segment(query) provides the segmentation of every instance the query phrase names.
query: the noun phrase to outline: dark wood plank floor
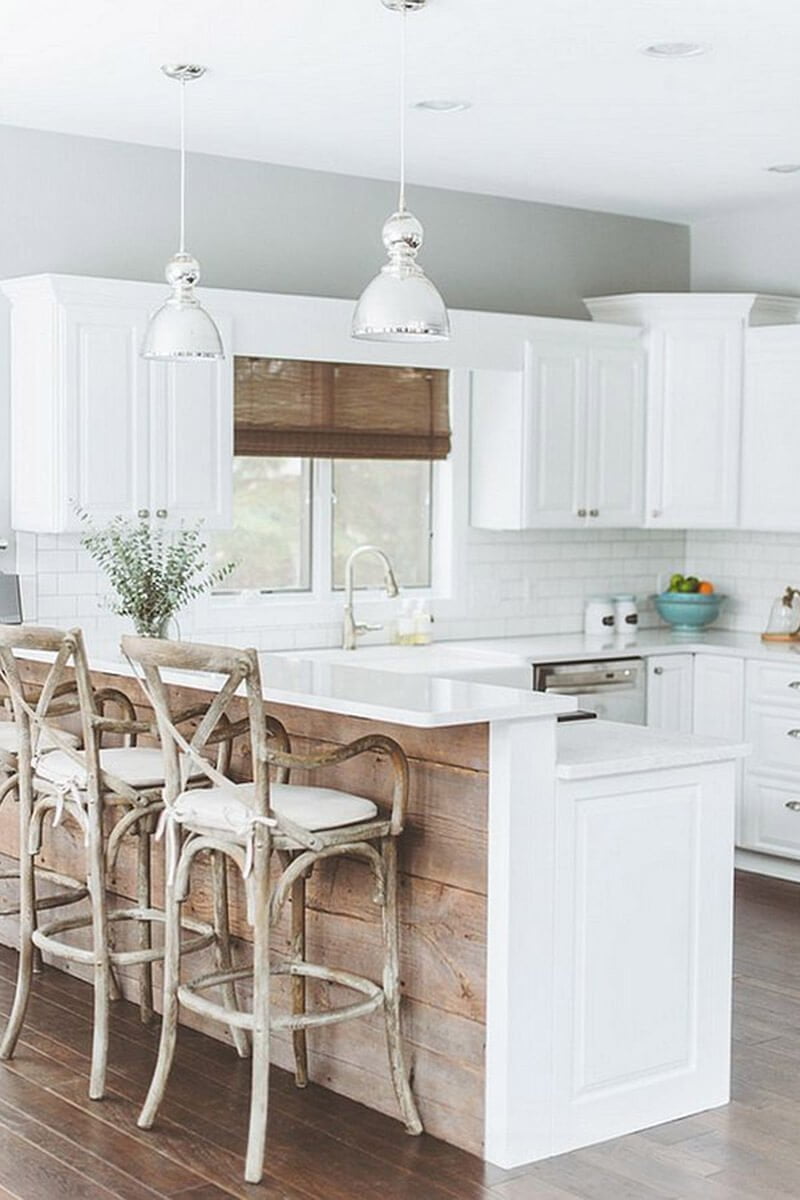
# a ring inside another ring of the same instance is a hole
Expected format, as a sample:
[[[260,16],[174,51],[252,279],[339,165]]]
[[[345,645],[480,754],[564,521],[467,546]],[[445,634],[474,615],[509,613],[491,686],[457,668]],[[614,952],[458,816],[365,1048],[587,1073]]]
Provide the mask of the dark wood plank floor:
[[[88,986],[52,970],[38,980],[24,1040],[13,1063],[0,1065],[0,1200],[206,1200],[257,1196],[265,1200],[653,1200],[796,1200],[800,1194],[800,886],[741,874],[737,881],[734,1099],[730,1106],[511,1172],[502,1172],[431,1138],[409,1139],[399,1124],[317,1087],[299,1093],[285,1072],[272,1073],[268,1174],[258,1188],[240,1182],[249,1072],[224,1045],[184,1029],[165,1110],[156,1132],[140,1133],[133,1123],[154,1061],[155,1031],[142,1028],[131,1005],[115,1007],[111,1056],[111,1095],[99,1104],[85,1098],[91,993]],[[12,994],[14,954],[0,949],[0,1008],[7,1010]]]

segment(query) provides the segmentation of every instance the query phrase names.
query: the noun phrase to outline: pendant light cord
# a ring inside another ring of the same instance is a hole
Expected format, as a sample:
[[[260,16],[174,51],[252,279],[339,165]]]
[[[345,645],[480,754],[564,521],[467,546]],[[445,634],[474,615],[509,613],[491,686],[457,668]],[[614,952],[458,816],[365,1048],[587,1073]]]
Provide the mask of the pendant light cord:
[[[186,189],[185,138],[185,93],[186,81],[181,78],[180,83],[180,238],[179,251],[182,255],[185,251],[185,193]]]
[[[407,60],[407,16],[408,10],[404,1],[401,12],[401,50],[400,57],[401,61],[400,78],[400,171],[399,212],[404,213],[406,209],[406,86]]]

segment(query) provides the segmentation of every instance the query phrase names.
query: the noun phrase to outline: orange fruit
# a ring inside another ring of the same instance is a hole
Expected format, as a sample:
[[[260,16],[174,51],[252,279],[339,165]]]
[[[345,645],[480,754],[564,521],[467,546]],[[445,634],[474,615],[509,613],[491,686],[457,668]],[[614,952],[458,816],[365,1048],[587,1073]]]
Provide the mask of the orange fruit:
[[[714,586],[711,582],[707,581],[702,581],[699,585],[698,589],[698,593],[706,595],[714,593]]]

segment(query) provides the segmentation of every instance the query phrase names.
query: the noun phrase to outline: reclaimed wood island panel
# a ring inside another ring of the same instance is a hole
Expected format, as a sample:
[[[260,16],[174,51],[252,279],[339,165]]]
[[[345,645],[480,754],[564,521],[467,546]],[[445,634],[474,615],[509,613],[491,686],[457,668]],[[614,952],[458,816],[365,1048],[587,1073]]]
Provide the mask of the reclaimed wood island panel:
[[[411,776],[408,820],[400,844],[401,967],[406,1055],[426,1131],[480,1155],[484,1150],[487,897],[487,823],[489,728],[486,723],[439,728],[414,728],[270,702],[268,710],[283,722],[300,754],[313,744],[341,745],[367,733],[382,732],[398,740],[410,759]],[[375,977],[380,968],[380,911],[373,902],[371,873],[358,863],[342,860],[318,865],[308,887],[308,958]],[[389,1073],[382,1016],[376,1014],[359,1022],[316,1029],[308,1035],[311,1080],[395,1116],[397,1111]],[[377,754],[305,778],[351,790],[377,800],[388,800],[388,777]],[[46,836],[42,862],[63,872],[79,869],[83,851],[78,830],[66,823]],[[135,898],[134,848],[125,846],[109,887],[116,903]],[[232,872],[232,929],[239,939],[238,953],[246,956],[248,931],[238,872]],[[95,672],[97,685],[124,689],[144,716],[146,707],[138,684],[132,678]],[[209,879],[198,873],[186,911],[207,919],[211,911]],[[11,804],[0,809],[0,849],[15,855],[17,846],[16,814]],[[287,1035],[274,1035],[273,1062],[292,1069],[291,1047]],[[327,983],[309,989],[311,1005],[324,1006],[337,1000]],[[273,950],[278,956],[289,942],[286,919],[274,934]],[[157,907],[161,904],[161,854],[156,850],[154,870]],[[246,751],[240,750],[234,766],[238,777],[247,778]],[[200,692],[176,687],[177,700],[196,703]],[[133,974],[122,981],[126,997],[137,998],[137,982]],[[14,943],[13,921],[0,922],[0,939]],[[275,1005],[288,1007],[282,979],[275,986]],[[26,672],[31,680],[41,676],[44,668],[32,662]]]

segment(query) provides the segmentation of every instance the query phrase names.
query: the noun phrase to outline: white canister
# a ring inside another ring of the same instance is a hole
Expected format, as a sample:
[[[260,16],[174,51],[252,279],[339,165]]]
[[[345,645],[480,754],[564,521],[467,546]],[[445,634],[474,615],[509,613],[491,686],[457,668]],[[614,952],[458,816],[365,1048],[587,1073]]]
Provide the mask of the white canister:
[[[636,633],[638,625],[638,613],[635,596],[631,594],[620,594],[613,597],[615,616],[615,624],[616,632],[620,635],[630,635]]]
[[[593,596],[588,599],[585,609],[584,626],[584,631],[587,636],[600,636],[613,634],[615,626],[615,608],[612,599],[608,596]]]

